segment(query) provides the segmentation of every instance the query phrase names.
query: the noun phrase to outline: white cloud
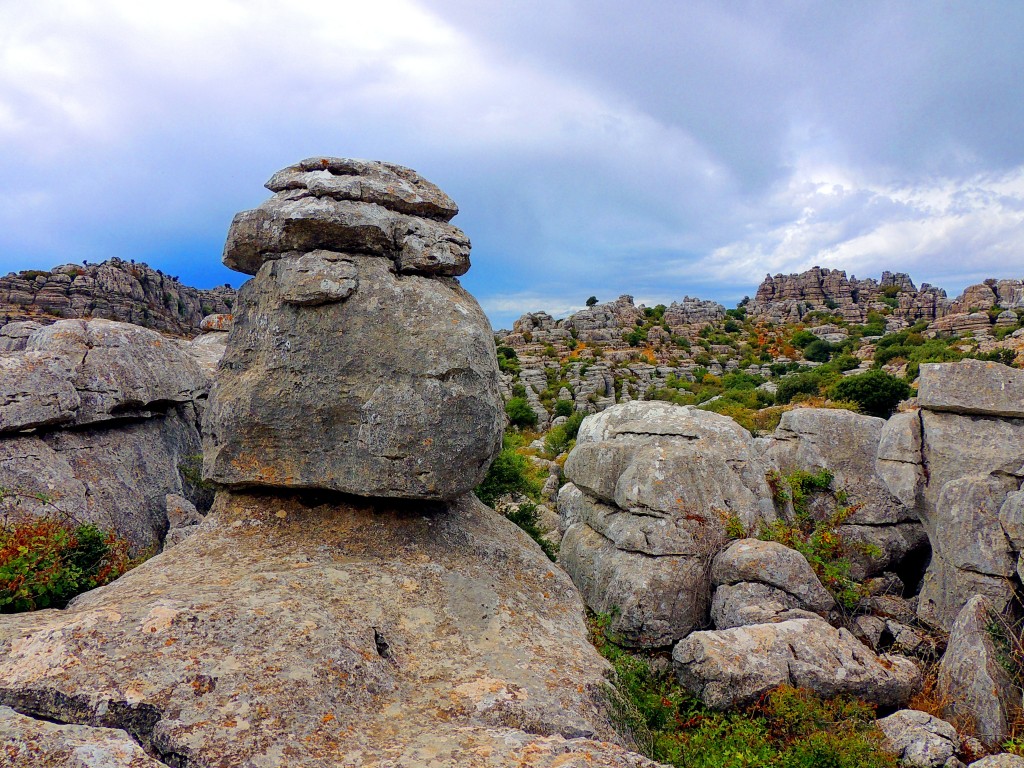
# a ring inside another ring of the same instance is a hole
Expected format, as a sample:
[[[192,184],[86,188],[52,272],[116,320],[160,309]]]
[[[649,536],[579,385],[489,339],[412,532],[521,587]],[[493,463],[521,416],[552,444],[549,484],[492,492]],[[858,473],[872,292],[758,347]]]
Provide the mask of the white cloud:
[[[936,178],[913,184],[896,184],[866,180],[863,176],[840,169],[799,170],[765,202],[765,209],[780,212],[782,222],[770,227],[756,227],[749,236],[716,248],[703,264],[718,281],[735,282],[737,275],[800,271],[815,265],[838,268],[863,277],[876,276],[884,269],[910,272],[915,279],[937,282],[943,279],[961,284],[980,274],[1003,276],[1010,270],[1024,270],[1024,166],[1001,174],[979,174],[966,178]]]

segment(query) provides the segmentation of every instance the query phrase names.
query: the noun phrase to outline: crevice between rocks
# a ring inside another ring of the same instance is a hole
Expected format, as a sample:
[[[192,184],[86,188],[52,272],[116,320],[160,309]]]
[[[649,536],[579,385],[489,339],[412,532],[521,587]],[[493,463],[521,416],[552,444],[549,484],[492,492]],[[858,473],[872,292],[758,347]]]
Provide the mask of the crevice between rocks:
[[[155,727],[163,717],[162,712],[153,705],[143,703],[133,704],[123,701],[109,700],[96,702],[84,696],[68,695],[54,689],[22,690],[0,688],[0,705],[9,707],[22,716],[58,725],[73,725],[100,728],[116,729],[124,732],[152,758],[171,768],[189,768],[194,765],[186,756],[172,750],[164,751],[156,746],[153,738]]]

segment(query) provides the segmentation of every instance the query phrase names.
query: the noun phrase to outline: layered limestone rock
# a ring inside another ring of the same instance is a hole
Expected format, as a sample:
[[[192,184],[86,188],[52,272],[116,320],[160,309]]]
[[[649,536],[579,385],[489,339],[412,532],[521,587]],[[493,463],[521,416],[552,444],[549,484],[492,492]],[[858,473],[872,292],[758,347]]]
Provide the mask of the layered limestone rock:
[[[211,394],[204,438],[206,477],[222,485],[321,488],[364,496],[451,499],[477,486],[500,447],[504,416],[491,327],[476,302],[452,277],[468,268],[469,239],[444,222],[457,210],[445,194],[410,170],[387,164],[317,157],[279,173],[267,185],[280,192],[259,208],[235,216],[225,249],[224,263],[257,275],[240,290],[220,375]]]
[[[469,496],[448,505],[324,502],[297,497],[222,493],[197,533],[102,589],[80,596],[69,609],[7,616],[0,619],[0,703],[34,719],[0,723],[4,740],[38,744],[51,754],[86,730],[42,739],[38,720],[95,727],[95,738],[106,738],[111,728],[127,734],[151,756],[168,765],[327,768],[340,765],[535,766],[591,765],[650,767],[654,764],[623,749],[605,714],[606,664],[587,641],[582,605],[572,584],[519,529]]]
[[[192,352],[191,345],[138,326],[104,320],[67,320],[44,326],[33,326],[27,335],[19,334],[19,351],[0,352],[0,486],[15,491],[5,502],[5,512],[36,515],[61,514],[117,532],[138,552],[158,547],[168,529],[166,494],[181,494],[204,510],[213,500],[199,483],[201,417],[212,374]]]
[[[948,630],[962,608],[973,595],[985,595],[1000,612],[1014,596],[1010,579],[1015,573],[1022,545],[1014,502],[1024,476],[1024,373],[995,363],[967,360],[956,363],[921,365],[920,411],[898,414],[885,423],[876,465],[891,491],[913,507],[923,523],[931,542],[932,558],[922,587],[919,616]]]
[[[839,528],[840,534],[851,543],[869,545],[873,553],[870,557],[852,547],[849,555],[854,565],[854,576],[863,579],[897,567],[909,557],[927,552],[928,540],[912,502],[906,503],[890,490],[876,471],[875,460],[879,450],[885,420],[840,409],[801,408],[784,413],[778,428],[763,445],[763,458],[784,475],[800,470],[813,472],[824,468],[833,474],[833,487],[845,495],[844,506],[852,511]],[[823,518],[834,513],[837,507],[834,494],[825,494],[816,500],[815,516]]]
[[[99,318],[140,325],[163,332],[183,336],[195,335],[205,314],[230,312],[236,292],[228,286],[205,290],[185,286],[176,279],[142,263],[113,258],[99,264],[69,264],[56,267],[49,271],[29,270],[0,277],[0,326],[17,321],[34,321],[46,325],[62,318]]]
[[[1019,690],[1010,679],[993,638],[993,626],[1000,627],[991,603],[979,595],[971,598],[959,613],[951,629],[947,649],[940,666],[938,677],[938,692],[946,703],[943,716],[961,718],[970,723],[975,734],[989,747],[1001,744],[1010,734],[1011,721],[1021,704]],[[1004,626],[1002,631],[1011,631]]]
[[[711,617],[715,627],[721,629],[818,615],[826,616],[836,607],[835,600],[822,584],[803,555],[779,543],[750,539],[743,539],[732,543],[714,559],[710,575],[715,588],[711,609]]]
[[[329,768],[336,766],[599,766],[657,768],[628,749],[608,716],[608,665],[588,641],[582,602],[571,582],[518,527],[465,492],[477,484],[500,445],[503,423],[493,339],[477,303],[434,263],[423,275],[407,265],[431,262],[421,234],[454,212],[454,203],[411,171],[388,165],[325,158],[286,169],[269,182],[282,195],[256,215],[236,218],[227,250],[257,272],[241,291],[208,412],[207,470],[223,486],[209,515],[199,525],[185,500],[163,497],[181,531],[169,549],[102,589],[79,596],[67,610],[24,614],[0,619],[0,702],[23,717],[0,715],[0,733],[24,765],[29,755],[124,749],[126,736],[163,765]],[[385,253],[331,251],[379,237],[380,226],[410,236]],[[286,239],[311,250],[282,252],[261,249]],[[353,214],[375,224],[364,232],[352,231]],[[148,764],[130,749],[125,759]]]
[[[750,314],[777,322],[798,322],[808,311],[823,310],[835,312],[848,322],[860,323],[865,321],[869,310],[892,312],[895,316],[912,322],[921,319],[932,321],[952,311],[953,304],[942,290],[925,283],[918,290],[907,274],[883,272],[880,280],[847,278],[845,271],[816,267],[801,273],[767,275],[748,307]],[[882,299],[895,301],[894,307]]]
[[[949,723],[923,711],[907,709],[898,711],[877,721],[877,725],[882,731],[889,745],[905,766],[912,768],[942,768],[950,763],[960,748],[960,740],[955,728]]]
[[[777,623],[764,623],[723,630],[694,632],[676,645],[672,655],[674,669],[681,684],[713,709],[724,709],[753,703],[766,692],[780,685],[805,687],[824,697],[848,694],[882,706],[903,705],[920,688],[921,676],[916,665],[907,658],[894,655],[877,656],[846,630],[834,628],[821,618],[791,618]]]
[[[726,416],[660,402],[620,404],[585,420],[564,468],[569,482],[558,494],[564,532],[559,558],[593,611],[612,614],[611,631],[627,645],[653,647],[669,645],[702,624],[710,595],[709,564],[724,544],[726,523],[733,518],[752,529],[760,519],[775,519],[763,471],[754,459],[751,435]]]

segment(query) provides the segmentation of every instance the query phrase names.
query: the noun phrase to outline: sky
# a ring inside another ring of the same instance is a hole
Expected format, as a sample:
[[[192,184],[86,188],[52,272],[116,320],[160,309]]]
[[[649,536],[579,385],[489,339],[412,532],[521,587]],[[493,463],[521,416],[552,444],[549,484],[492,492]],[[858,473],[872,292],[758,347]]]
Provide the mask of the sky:
[[[117,256],[146,262],[201,288],[246,279],[219,264],[230,217],[270,196],[261,185],[278,169],[315,154],[378,159],[410,166],[448,192],[461,206],[455,222],[473,240],[472,269],[461,281],[476,296],[496,327],[508,327],[522,312],[544,310],[561,317],[593,295],[608,301],[625,292],[650,305],[698,295],[732,306],[770,273],[799,271],[817,265],[876,279],[887,268],[945,288],[951,295],[987,277],[1024,277],[1024,4],[1018,0],[963,2],[810,2],[491,0],[178,0],[168,4],[132,0],[0,0],[0,273]]]

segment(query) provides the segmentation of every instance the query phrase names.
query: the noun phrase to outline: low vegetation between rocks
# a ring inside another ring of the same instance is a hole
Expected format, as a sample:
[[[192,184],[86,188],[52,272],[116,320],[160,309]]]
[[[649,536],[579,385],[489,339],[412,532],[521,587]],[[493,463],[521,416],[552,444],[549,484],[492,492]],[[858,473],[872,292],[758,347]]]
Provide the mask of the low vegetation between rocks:
[[[846,695],[826,700],[805,689],[782,685],[764,694],[754,705],[728,712],[712,711],[680,686],[668,671],[665,658],[649,657],[620,647],[606,635],[612,617],[592,614],[587,620],[592,642],[613,667],[614,691],[611,695],[619,727],[631,735],[647,756],[678,768],[746,768],[760,765],[769,768],[897,768],[897,756],[889,750],[882,733],[875,725],[876,708]]]
[[[28,495],[14,490],[0,487],[0,613],[13,613],[48,608],[62,608],[76,595],[109,583],[136,565],[142,559],[132,557],[126,540],[93,524],[75,521],[49,498],[41,494]],[[45,516],[32,516],[19,513],[18,502],[26,498],[48,507],[49,511]]]

